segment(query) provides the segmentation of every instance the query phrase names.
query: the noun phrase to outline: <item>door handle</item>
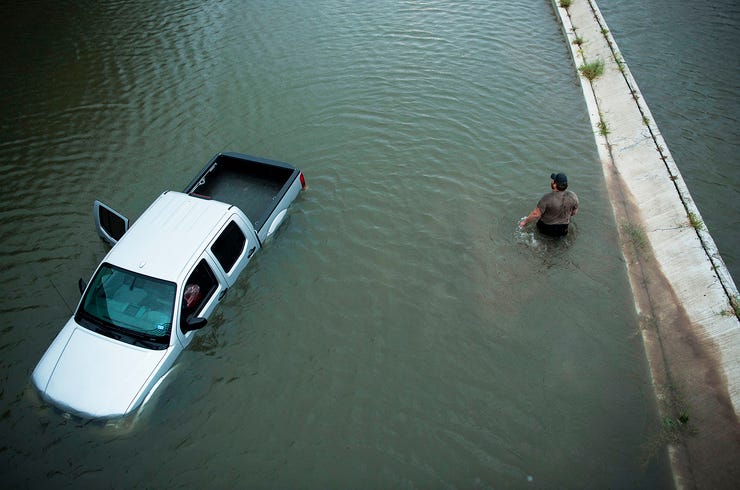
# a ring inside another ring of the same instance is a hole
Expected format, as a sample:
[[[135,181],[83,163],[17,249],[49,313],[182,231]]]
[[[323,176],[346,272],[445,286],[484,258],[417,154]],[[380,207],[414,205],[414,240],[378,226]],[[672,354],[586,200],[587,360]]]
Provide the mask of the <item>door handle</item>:
[[[218,301],[220,302],[226,295],[228,291],[228,287],[220,292],[218,297],[217,300]]]
[[[251,258],[255,252],[256,250],[256,246],[250,249],[248,253],[248,258]]]

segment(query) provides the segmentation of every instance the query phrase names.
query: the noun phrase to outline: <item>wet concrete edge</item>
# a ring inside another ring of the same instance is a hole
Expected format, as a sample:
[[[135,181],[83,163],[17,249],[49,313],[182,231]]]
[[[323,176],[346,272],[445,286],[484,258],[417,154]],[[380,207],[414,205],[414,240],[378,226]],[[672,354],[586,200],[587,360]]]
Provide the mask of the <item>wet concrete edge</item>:
[[[740,427],[738,423],[738,408],[740,404],[740,321],[737,316],[738,291],[706,227],[688,226],[668,237],[671,246],[666,245],[665,230],[657,227],[651,215],[656,208],[664,209],[667,215],[684,214],[671,219],[703,223],[701,216],[603,17],[594,0],[573,0],[567,9],[560,6],[562,0],[551,0],[577,69],[588,60],[601,59],[609,76],[591,81],[577,74],[582,87],[619,233],[642,335],[662,424],[646,445],[656,451],[667,445],[675,487],[680,488],[732,488],[740,478]],[[686,256],[695,267],[682,269],[674,264],[677,255]],[[653,147],[649,152],[642,150],[637,161],[634,146]],[[600,131],[603,123],[616,134]],[[647,198],[645,193],[652,185],[655,193]],[[636,163],[650,170],[636,169]]]

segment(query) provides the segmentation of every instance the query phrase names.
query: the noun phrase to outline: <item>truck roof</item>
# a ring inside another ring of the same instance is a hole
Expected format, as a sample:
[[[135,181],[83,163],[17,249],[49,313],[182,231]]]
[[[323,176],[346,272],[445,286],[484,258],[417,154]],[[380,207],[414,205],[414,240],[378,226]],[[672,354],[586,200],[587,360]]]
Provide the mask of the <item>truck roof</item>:
[[[218,201],[203,199],[178,192],[168,191],[159,196],[135,222],[127,232],[110,251],[104,261],[149,276],[175,282],[180,276],[191,268],[191,264],[213,240],[230,216],[240,212],[232,206]]]

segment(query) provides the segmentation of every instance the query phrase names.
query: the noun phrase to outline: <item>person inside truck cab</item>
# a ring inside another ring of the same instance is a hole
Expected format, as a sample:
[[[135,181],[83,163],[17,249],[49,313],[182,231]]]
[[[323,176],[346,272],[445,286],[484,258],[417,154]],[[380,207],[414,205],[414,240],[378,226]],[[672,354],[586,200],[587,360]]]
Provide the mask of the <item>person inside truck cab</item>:
[[[200,301],[201,297],[201,293],[200,288],[197,284],[188,284],[185,288],[183,295],[183,311],[189,315],[195,313],[195,310]]]

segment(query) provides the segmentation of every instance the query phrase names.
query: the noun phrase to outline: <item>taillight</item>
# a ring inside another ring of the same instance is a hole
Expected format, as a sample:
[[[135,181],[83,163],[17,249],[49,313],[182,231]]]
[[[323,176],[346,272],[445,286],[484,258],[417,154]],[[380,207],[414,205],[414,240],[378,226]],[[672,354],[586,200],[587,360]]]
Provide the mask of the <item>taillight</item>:
[[[300,180],[302,187],[303,190],[304,188],[305,190],[306,186],[305,178],[302,172],[299,175]]]

